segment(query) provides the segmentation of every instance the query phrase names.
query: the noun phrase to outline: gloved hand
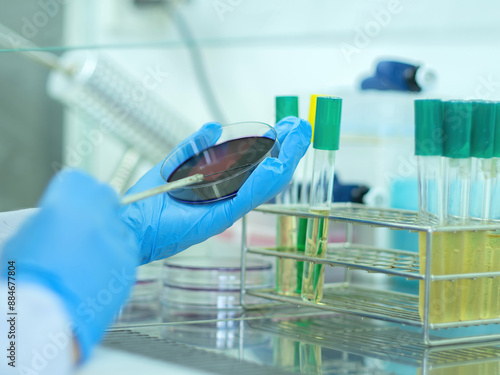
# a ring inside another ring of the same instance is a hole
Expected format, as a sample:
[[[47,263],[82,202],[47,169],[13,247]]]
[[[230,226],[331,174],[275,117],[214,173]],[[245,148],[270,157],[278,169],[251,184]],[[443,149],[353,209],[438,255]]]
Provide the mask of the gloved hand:
[[[127,297],[135,278],[135,268],[138,264],[138,250],[135,239],[121,219],[117,194],[109,187],[98,182],[86,174],[76,171],[68,171],[60,174],[53,179],[41,201],[41,209],[23,225],[17,234],[6,243],[0,258],[2,278],[6,279],[7,261],[15,261],[17,283],[35,283],[43,286],[56,293],[63,303],[72,321],[74,333],[80,347],[80,357],[83,361],[88,358],[91,348],[97,343]]]
[[[306,151],[310,143],[312,130],[310,125],[307,121],[293,117],[286,117],[275,126],[281,148],[278,158],[267,158],[258,166],[233,198],[217,202],[204,204],[190,204],[177,202],[167,194],[158,195],[126,206],[123,210],[123,220],[134,230],[140,249],[140,260],[142,264],[168,257],[224,231],[237,220],[256,207],[270,200],[287,186],[299,161]],[[178,152],[180,147],[184,152],[185,160],[199,150],[193,150],[194,140],[199,139],[216,141],[220,133],[220,123],[207,123],[197,132],[183,142],[173,152]],[[126,194],[140,192],[166,183],[159,174],[163,163],[159,163],[141,178]],[[164,175],[168,175],[184,160],[163,166]]]

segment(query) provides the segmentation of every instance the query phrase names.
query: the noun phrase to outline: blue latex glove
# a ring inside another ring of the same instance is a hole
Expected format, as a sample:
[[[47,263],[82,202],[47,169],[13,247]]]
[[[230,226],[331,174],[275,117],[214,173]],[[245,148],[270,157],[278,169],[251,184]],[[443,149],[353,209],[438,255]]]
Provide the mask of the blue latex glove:
[[[145,263],[171,256],[195,244],[202,242],[212,236],[221,233],[237,220],[256,207],[268,201],[284,189],[291,180],[294,171],[299,161],[306,152],[311,140],[311,126],[307,121],[293,117],[286,117],[275,126],[281,148],[278,158],[267,158],[258,166],[233,198],[213,203],[195,204],[181,203],[173,199],[166,193],[131,204],[123,209],[123,217],[136,234],[137,240],[141,249],[140,262]],[[173,152],[183,155],[184,160],[198,152],[192,146],[199,139],[215,142],[220,134],[221,125],[216,123],[207,123],[197,132],[180,144]],[[138,183],[131,188],[127,194],[143,191],[166,183],[160,175],[161,162],[140,179]],[[169,175],[181,162],[174,161],[163,167],[164,175]]]
[[[63,303],[72,321],[74,333],[80,348],[80,356],[82,360],[87,359],[93,346],[97,343],[127,297],[135,278],[135,268],[137,264],[138,250],[133,235],[120,218],[118,196],[109,186],[103,185],[84,173],[76,171],[67,171],[57,176],[53,179],[41,201],[41,209],[23,225],[17,234],[6,244],[0,258],[3,279],[6,279],[7,262],[14,259],[16,267],[16,282],[29,282],[44,286],[57,294]]]

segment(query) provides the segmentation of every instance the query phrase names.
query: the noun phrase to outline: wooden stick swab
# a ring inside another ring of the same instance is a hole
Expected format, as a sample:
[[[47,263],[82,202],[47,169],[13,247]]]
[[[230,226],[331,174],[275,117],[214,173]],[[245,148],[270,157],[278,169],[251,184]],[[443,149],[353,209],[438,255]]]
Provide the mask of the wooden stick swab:
[[[182,187],[190,185],[204,180],[203,174],[195,174],[197,175],[190,176],[155,188],[149,189],[139,193],[129,195],[122,198],[121,203],[123,205],[129,204],[146,198],[166,192]]]

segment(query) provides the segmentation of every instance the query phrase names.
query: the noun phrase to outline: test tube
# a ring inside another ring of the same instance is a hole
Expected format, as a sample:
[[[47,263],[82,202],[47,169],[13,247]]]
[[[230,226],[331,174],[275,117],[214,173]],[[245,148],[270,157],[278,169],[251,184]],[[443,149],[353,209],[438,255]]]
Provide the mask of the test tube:
[[[493,150],[491,184],[491,191],[490,218],[495,223],[500,223],[500,103],[494,103],[495,111],[495,120]],[[488,290],[486,296],[486,306],[484,318],[489,319],[500,318],[500,277],[491,278],[487,278]],[[500,231],[492,231],[487,233],[486,244],[486,249],[491,253],[489,262],[491,265],[491,272],[500,272]]]
[[[329,216],[332,199],[335,167],[335,153],[339,146],[340,126],[342,99],[331,97],[317,97],[317,104],[313,145],[313,172],[310,196],[310,212],[320,215]],[[308,257],[325,258],[328,239],[328,218],[317,217],[308,219],[305,253]],[[320,301],[323,295],[324,271],[324,265],[311,262],[304,262],[303,276],[301,296],[304,301],[315,302]]]
[[[278,258],[276,265],[276,290],[279,294],[286,295],[292,295],[296,293],[297,289],[297,262],[293,259],[288,259]],[[289,252],[296,250],[297,232],[297,217],[286,215],[278,215],[277,220],[277,234],[276,243],[278,251]],[[279,96],[275,98],[276,110],[276,123],[285,117],[290,116],[298,116],[298,96]],[[297,181],[292,181],[292,183],[278,196],[276,200],[278,204],[284,204],[297,203]]]
[[[500,102],[495,102],[493,105],[495,109],[495,118],[493,150],[492,155],[493,156],[492,161],[491,196],[490,213],[490,219],[494,221],[500,221]]]
[[[444,170],[443,145],[443,104],[441,100],[429,99],[415,100],[415,153],[417,157],[418,167],[419,215],[426,222],[438,220],[441,224],[444,220],[444,187],[443,178]],[[431,322],[442,322],[443,318],[445,295],[445,290],[443,282],[431,282],[429,314]],[[432,268],[430,274],[435,275],[444,275],[444,255],[442,245],[442,233],[437,232],[432,235],[432,247],[430,251]],[[419,235],[419,253],[421,264],[421,272],[425,274],[425,261],[427,254],[427,233],[422,231]],[[419,296],[420,294],[419,312],[422,317],[424,310],[425,282],[420,280]]]
[[[444,219],[444,189],[442,180],[443,172],[443,147],[442,143],[443,133],[442,123],[443,113],[443,103],[439,100],[427,99],[425,100],[415,100],[415,154],[417,155],[418,163],[419,201],[419,213],[426,219],[436,218],[441,223]]]
[[[443,126],[444,130],[443,145],[443,153],[445,157],[445,182],[446,186],[445,193],[445,219],[447,223],[456,224],[465,222],[469,219],[471,167],[470,148],[473,102],[465,101],[449,101],[444,103],[444,109]],[[457,232],[443,232],[444,274],[462,274],[464,269],[465,257],[472,240],[464,231]],[[459,321],[461,317],[462,297],[468,284],[461,280],[445,281],[443,286],[446,292],[444,302],[444,321],[449,322]]]
[[[307,205],[309,205],[310,191],[310,184],[312,180],[313,162],[312,157],[313,149],[309,148],[305,156],[301,161],[304,165],[302,177],[302,183],[300,199],[300,203]],[[305,248],[307,233],[307,218],[299,218],[297,232],[297,251],[301,253],[305,253]],[[310,98],[310,103],[308,120],[312,127],[312,142],[314,138],[314,133],[317,99],[320,95],[312,94]],[[302,261],[297,261],[297,294],[301,294],[304,262]]]
[[[483,220],[489,220],[490,216],[491,192],[492,160],[493,154],[495,119],[495,105],[491,102],[482,101],[480,102],[474,102],[471,132],[471,140],[472,174],[471,189],[470,214],[471,218],[477,218]]]
[[[478,101],[472,104],[471,144],[470,149],[472,165],[471,193],[470,198],[470,217],[476,219],[489,220],[490,214],[491,190],[491,180],[495,117],[495,108],[492,102]],[[463,273],[474,273],[487,272],[490,268],[491,251],[486,247],[487,231],[470,231],[465,233],[463,269]],[[475,279],[466,279],[462,281],[462,297],[461,320],[478,320],[485,315],[487,299],[486,293],[489,288],[489,280],[485,277]]]
[[[446,158],[445,163],[446,203],[444,207],[446,219],[449,223],[455,222],[464,222],[469,218],[470,196],[471,167],[470,150],[471,140],[472,110],[473,106],[472,102],[464,101],[449,101],[444,103],[444,115],[443,122],[444,132],[443,153]]]

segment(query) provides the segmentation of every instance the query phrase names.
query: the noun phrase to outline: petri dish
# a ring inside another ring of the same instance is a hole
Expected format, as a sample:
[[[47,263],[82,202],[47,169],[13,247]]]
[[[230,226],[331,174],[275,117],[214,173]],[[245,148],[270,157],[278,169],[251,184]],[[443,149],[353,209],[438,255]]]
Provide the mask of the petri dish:
[[[272,126],[261,122],[242,122],[222,126],[218,129],[213,129],[212,133],[188,141],[171,154],[164,162],[161,169],[162,178],[167,182],[171,182],[200,173],[206,177],[202,182],[168,192],[170,196],[179,201],[187,203],[208,203],[228,198],[235,196],[239,189],[258,165],[267,157],[277,157],[279,153],[279,144],[276,131]],[[178,165],[178,167],[172,170],[171,165]]]
[[[176,257],[165,262],[161,298],[163,321],[181,321],[227,319],[238,317],[243,311],[240,301],[240,286],[241,266],[239,258],[231,258],[213,257],[209,258],[187,257]],[[248,259],[246,266],[246,288],[268,288],[272,286],[273,281],[272,264],[258,259]],[[246,300],[248,304],[262,303],[261,299],[248,296]]]

